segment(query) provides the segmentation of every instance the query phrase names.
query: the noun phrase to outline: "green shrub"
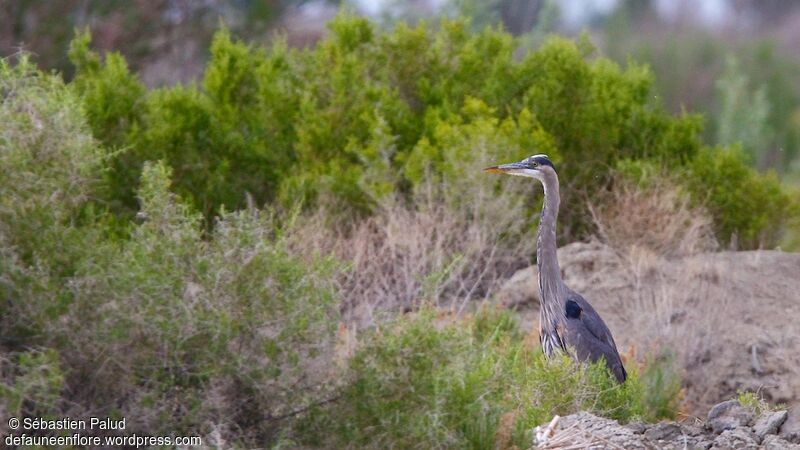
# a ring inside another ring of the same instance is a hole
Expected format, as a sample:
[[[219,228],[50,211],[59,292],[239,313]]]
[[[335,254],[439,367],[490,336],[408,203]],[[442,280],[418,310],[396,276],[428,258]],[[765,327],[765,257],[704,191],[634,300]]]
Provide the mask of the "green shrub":
[[[642,396],[643,419],[651,422],[664,418],[675,419],[679,411],[683,397],[683,379],[674,357],[667,349],[662,349],[661,354],[647,358],[639,376],[641,386],[636,389],[641,389],[637,394]]]
[[[644,191],[661,182],[676,184],[689,193],[695,206],[700,206],[711,215],[714,233],[720,245],[746,249],[767,247],[780,241],[782,234],[799,216],[787,191],[781,185],[774,173],[760,174],[754,170],[753,165],[738,147],[725,148],[702,148],[690,164],[682,168],[666,169],[653,161],[631,160],[617,161],[616,170],[625,179],[632,182]],[[687,219],[685,226],[690,226]]]
[[[0,134],[0,165],[3,169],[0,184],[0,238],[15,249],[23,264],[35,265],[43,260],[58,260],[52,262],[60,272],[68,272],[75,250],[60,233],[70,233],[66,226],[79,218],[82,208],[93,193],[103,166],[104,155],[92,137],[81,112],[81,99],[64,87],[59,77],[39,72],[24,53],[18,61],[0,60],[0,120],[3,124]]]
[[[70,54],[78,69],[74,85],[81,94],[96,137],[115,149],[109,202],[135,211],[133,189],[144,160],[165,159],[174,169],[174,189],[203,213],[209,225],[223,204],[228,210],[244,207],[247,194],[258,204],[277,200],[284,205],[333,204],[338,211],[369,213],[391,192],[411,193],[422,181],[425,170],[458,188],[460,180],[475,178],[481,162],[468,153],[483,140],[508,142],[490,154],[499,163],[537,152],[551,152],[569,189],[563,189],[562,236],[571,241],[592,232],[583,198],[604,189],[618,160],[650,161],[671,171],[707,163],[701,140],[702,119],[695,115],[670,116],[652,94],[653,77],[646,67],[633,64],[623,69],[606,59],[592,57],[593,47],[584,39],[573,41],[549,37],[540,48],[514,59],[515,41],[505,32],[491,28],[475,33],[464,20],[442,21],[437,27],[400,25],[384,33],[365,19],[344,14],[331,21],[331,35],[309,50],[289,50],[281,40],[264,50],[233,41],[224,28],[215,36],[203,83],[145,91],[117,54],[108,55],[104,63],[88,47],[88,35],[77,36]],[[766,246],[775,243],[772,227],[729,208],[717,208],[714,217],[722,242],[732,233],[761,236]],[[769,208],[782,202],[783,193],[770,188],[772,182],[749,169],[731,172],[733,184],[751,183],[759,186],[754,197]],[[473,143],[452,148],[448,128],[468,125],[475,127],[469,135]],[[710,196],[696,184],[691,194],[698,204]],[[525,206],[529,217],[537,208],[534,201]],[[738,196],[730,192],[717,192],[710,197]],[[748,236],[739,245],[753,246],[755,241]],[[781,218],[782,211],[770,210],[766,213]]]
[[[0,236],[0,342],[10,351],[24,351],[39,344],[46,324],[57,319],[69,305],[72,297],[69,289],[64,288],[66,279],[76,271],[78,261],[85,257],[101,233],[95,229],[80,229],[74,225],[88,215],[85,205],[94,194],[104,166],[104,154],[98,147],[82,114],[80,98],[64,86],[59,77],[40,73],[24,54],[18,60],[0,59],[0,121],[4,124],[0,130]]]
[[[275,46],[269,58],[243,44],[232,42],[225,29],[214,38],[202,90],[194,85],[146,91],[135,75],[129,73],[123,59],[115,52],[107,55],[102,65],[99,56],[89,50],[90,38],[85,34],[78,35],[71,45],[70,56],[76,67],[76,76],[71,85],[81,94],[95,136],[110,146],[118,149],[109,179],[111,201],[118,211],[131,212],[136,210],[135,188],[143,163],[148,160],[165,159],[175,170],[175,188],[210,220],[222,205],[235,209],[244,205],[245,193],[250,193],[260,204],[270,198],[291,156],[287,142],[292,132],[287,125],[292,119],[287,110],[295,99],[288,98],[293,88],[286,83],[285,47]]]
[[[109,52],[102,64],[99,56],[88,49],[91,39],[88,30],[77,34],[70,44],[69,57],[76,68],[76,75],[70,85],[79,95],[82,100],[83,113],[91,128],[93,135],[109,149],[115,151],[109,169],[105,174],[105,182],[109,189],[105,199],[118,212],[126,207],[135,210],[135,200],[134,189],[138,182],[138,171],[132,169],[140,166],[142,162],[130,148],[130,132],[139,122],[144,111],[143,99],[146,91],[144,86],[135,75],[130,73],[125,59],[119,53]]]
[[[765,86],[760,86],[756,89],[750,88],[748,76],[742,72],[738,59],[731,55],[726,59],[725,70],[720,78],[716,83],[720,98],[720,110],[718,118],[716,142],[721,145],[740,145],[748,157],[748,161],[759,162],[769,157],[770,137],[775,134],[770,128],[769,122],[770,106],[767,98]]]
[[[130,240],[99,241],[76,262],[75,274],[63,280],[63,284],[50,283],[35,291],[26,288],[27,278],[13,278],[27,303],[12,301],[4,312],[4,319],[36,324],[35,334],[27,337],[4,328],[5,343],[24,338],[27,345],[38,342],[59,352],[44,353],[57,368],[60,359],[65,375],[64,387],[78,415],[91,410],[128,417],[129,429],[170,434],[178,432],[208,436],[213,427],[223,439],[250,445],[271,440],[285,417],[324,398],[330,377],[326,367],[335,324],[334,292],[329,281],[333,265],[326,260],[302,261],[289,254],[268,213],[252,210],[223,214],[209,239],[203,239],[201,216],[169,193],[169,168],[160,164],[145,164],[140,192],[142,224],[133,228]],[[59,390],[49,391],[47,404],[36,391],[17,386],[27,374],[2,394],[7,410],[18,411],[23,400],[30,404],[25,411],[53,410]],[[21,359],[19,370],[25,372],[25,359]]]
[[[602,363],[589,366],[576,366],[568,357],[547,361],[538,348],[526,343],[509,313],[484,310],[467,319],[438,319],[434,310],[423,310],[417,314],[403,317],[365,337],[350,364],[348,380],[338,402],[309,415],[297,430],[309,444],[339,448],[347,446],[377,448],[495,448],[497,442],[513,443],[524,449],[530,442],[527,433],[537,425],[549,421],[554,414],[564,415],[581,410],[588,410],[623,421],[635,419],[655,420],[675,415],[678,392],[672,384],[651,382],[654,373],[664,373],[664,365],[641,375],[629,364],[630,376],[626,384],[618,385]]]
[[[714,225],[718,240],[724,244],[731,244],[735,247],[748,249],[772,246],[779,240],[784,227],[789,219],[797,213],[792,211],[789,198],[774,173],[761,175],[754,171],[738,148],[734,147],[729,149],[704,149],[688,168],[686,177],[689,189],[696,201],[703,203],[714,218]]]
[[[335,323],[333,290],[329,283],[331,264],[326,261],[302,262],[288,253],[268,213],[252,210],[223,214],[209,239],[203,239],[202,217],[169,192],[170,171],[164,164],[145,164],[139,196],[142,205],[139,216],[144,222],[132,229],[130,240],[102,242],[81,264],[71,281],[73,299],[69,309],[58,321],[45,324],[50,345],[59,346],[70,375],[69,381],[86,408],[111,412],[110,405],[122,416],[131,418],[133,429],[167,433],[209,433],[214,426],[223,438],[253,444],[270,437],[280,422],[278,418],[319,399],[327,373],[311,367],[323,363],[325,354],[319,352],[330,344]],[[89,393],[80,380],[94,379]]]
[[[0,358],[0,410],[4,410],[4,417],[38,417],[57,420],[61,395],[61,390],[64,386],[64,376],[60,367],[58,353],[53,350],[49,349],[40,351],[33,350]],[[3,423],[0,427],[5,434],[9,431]]]
[[[767,402],[760,394],[760,392],[756,392],[741,390],[737,390],[737,395],[735,399],[744,407],[750,409],[758,418],[758,416],[782,409],[786,409],[786,405],[782,404],[772,405]]]
[[[0,191],[0,341],[5,352],[0,357],[0,408],[10,414],[65,416],[105,415],[127,417],[130,430],[149,433],[211,435],[212,429],[225,441],[252,446],[271,440],[285,417],[326,397],[328,349],[334,335],[337,297],[332,284],[333,261],[319,257],[302,259],[291,254],[270,213],[254,208],[219,215],[213,232],[205,232],[202,215],[171,191],[171,170],[164,164],[144,163],[138,197],[140,204],[138,223],[125,225],[127,233],[117,234],[117,224],[94,203],[109,160],[93,138],[78,96],[55,76],[38,72],[24,56],[16,63],[0,60],[0,117],[5,125],[0,133]]]

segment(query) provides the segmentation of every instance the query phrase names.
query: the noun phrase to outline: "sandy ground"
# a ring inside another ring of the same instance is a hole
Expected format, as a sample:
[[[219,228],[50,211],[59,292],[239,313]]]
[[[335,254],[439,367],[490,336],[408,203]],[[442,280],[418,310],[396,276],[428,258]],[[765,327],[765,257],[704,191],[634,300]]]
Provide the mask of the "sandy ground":
[[[783,403],[795,410],[790,419],[800,428],[800,324],[800,254],[774,251],[723,252],[702,254],[676,259],[666,259],[634,249],[621,256],[600,243],[574,243],[559,249],[559,258],[566,283],[592,303],[610,327],[621,353],[640,358],[649,352],[671,351],[684,371],[686,392],[684,409],[691,415],[703,417],[712,405],[735,396],[739,389],[757,391],[770,403]],[[538,306],[535,267],[519,271],[496,297],[499,302],[521,313],[524,327],[534,333],[538,327]]]

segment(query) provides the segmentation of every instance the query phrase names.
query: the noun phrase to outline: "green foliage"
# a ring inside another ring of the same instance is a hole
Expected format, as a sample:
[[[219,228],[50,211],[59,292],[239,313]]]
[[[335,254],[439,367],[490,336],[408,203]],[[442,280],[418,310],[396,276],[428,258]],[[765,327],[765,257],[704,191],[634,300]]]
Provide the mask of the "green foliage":
[[[731,145],[740,144],[752,161],[757,161],[758,157],[765,157],[768,153],[764,150],[770,145],[769,138],[772,134],[768,124],[770,109],[764,86],[760,87],[752,92],[746,75],[742,73],[738,60],[734,56],[729,56],[722,76],[717,82],[721,102],[717,131],[717,142],[722,145]]]
[[[64,376],[60,367],[58,353],[51,349],[39,351],[29,351],[0,359],[0,401],[5,407],[4,411],[8,417],[38,417],[52,419],[57,419],[57,413],[62,389],[64,385]]]
[[[688,187],[696,200],[705,204],[714,219],[714,226],[719,241],[724,244],[733,244],[741,248],[757,248],[769,245],[777,241],[788,218],[795,214],[792,210],[789,198],[783,190],[775,174],[760,175],[745,163],[746,159],[738,148],[728,149],[704,149],[688,169],[687,177]]]
[[[92,138],[82,114],[80,99],[65,88],[59,77],[40,73],[24,54],[19,61],[0,60],[0,120],[4,125],[0,131],[0,165],[3,169],[0,184],[0,237],[15,247],[24,264],[36,264],[37,258],[61,258],[64,271],[68,269],[71,254],[68,248],[60,248],[62,244],[51,232],[62,232],[64,223],[77,219],[83,206],[92,192],[102,167],[103,155]]]
[[[800,89],[792,82],[799,67],[795,57],[780,50],[779,45],[768,36],[739,38],[719,33],[705,27],[688,28],[679,33],[672,32],[667,24],[660,24],[651,2],[622,2],[603,28],[604,46],[610,56],[617,61],[635,60],[650,65],[658,75],[654,89],[672,111],[706,111],[708,124],[705,136],[712,143],[722,145],[741,143],[746,151],[761,168],[772,168],[784,176],[789,173],[800,152],[800,107]],[[642,23],[648,23],[649,34],[642,34],[636,30]],[[732,64],[731,55],[735,55],[736,64]]]
[[[279,180],[279,169],[286,169],[289,156],[287,124],[291,117],[283,114],[293,101],[278,89],[286,83],[283,79],[285,47],[276,46],[269,57],[231,39],[225,29],[215,36],[211,48],[212,57],[207,69],[202,90],[193,85],[146,91],[136,77],[128,72],[123,60],[116,54],[109,54],[102,65],[99,56],[88,50],[89,38],[85,33],[77,36],[71,47],[70,56],[76,66],[76,78],[72,84],[82,96],[95,135],[105,143],[121,150],[115,156],[109,181],[111,203],[121,211],[134,211],[136,206],[134,191],[143,163],[148,160],[165,159],[175,170],[175,188],[210,220],[222,205],[236,209],[244,205],[245,193],[249,193],[261,204],[267,199]]]
[[[42,333],[43,324],[57,319],[68,305],[71,297],[69,290],[64,287],[64,278],[74,274],[78,263],[93,246],[99,230],[81,230],[72,225],[93,214],[85,208],[103,170],[104,155],[97,146],[82,115],[80,99],[64,86],[58,77],[40,73],[24,54],[18,61],[0,60],[0,120],[4,125],[0,131],[0,193],[0,319],[0,339],[11,350],[21,350],[37,343],[25,341]]]
[[[492,448],[505,441],[524,447],[530,442],[526,433],[536,426],[550,420],[554,414],[567,414],[581,410],[593,411],[625,422],[634,419],[655,420],[676,415],[674,387],[652,381],[646,372],[641,379],[633,366],[628,382],[621,385],[615,382],[603,363],[588,366],[576,366],[567,356],[550,362],[535,348],[525,342],[513,319],[505,312],[482,310],[471,318],[439,322],[433,310],[423,310],[417,314],[401,318],[365,337],[350,365],[349,375],[340,400],[329,408],[317,410],[304,421],[300,430],[309,443],[337,448],[347,446],[378,448]],[[663,366],[649,372],[665,370]]]
[[[330,343],[335,321],[332,306],[335,298],[329,282],[331,266],[327,261],[304,262],[289,254],[267,213],[249,210],[222,215],[208,240],[203,239],[201,216],[169,192],[170,170],[164,164],[145,164],[139,193],[142,223],[132,230],[131,239],[122,243],[110,242],[100,246],[84,262],[72,282],[78,287],[69,313],[61,318],[66,327],[47,330],[78,352],[62,353],[76,376],[96,378],[94,397],[88,400],[98,408],[110,399],[125,398],[125,392],[135,392],[119,407],[124,416],[141,417],[145,410],[152,421],[144,419],[136,426],[166,432],[201,430],[209,420],[214,421],[228,434],[245,426],[249,432],[236,435],[241,439],[254,439],[274,432],[272,419],[312,401],[308,389],[322,382],[306,366],[320,356],[319,351]],[[114,363],[103,365],[94,359],[102,354]],[[215,388],[226,392],[221,399],[211,400]],[[179,421],[174,418],[175,407],[181,412]]]
[[[497,118],[494,110],[479,99],[467,98],[459,114],[431,120],[429,135],[422,138],[404,160],[403,172],[418,196],[432,185],[437,191],[437,200],[452,208],[473,210],[476,217],[495,216],[500,211],[495,211],[491,202],[475,201],[488,185],[496,187],[493,194],[498,196],[496,204],[503,204],[504,199],[517,206],[518,215],[524,212],[532,192],[531,185],[501,177],[489,177],[470,176],[470,172],[503,161],[516,161],[528,156],[530,147],[549,153],[557,162],[560,157],[551,137],[541,126],[527,109],[523,109],[516,117]]]
[[[62,416],[75,411],[128,417],[130,429],[150,433],[210,434],[212,426],[223,437],[250,446],[272,439],[282,417],[325,397],[328,372],[313,367],[325,367],[336,321],[336,295],[332,285],[333,261],[320,257],[304,259],[292,254],[271,214],[255,208],[220,214],[211,233],[203,227],[203,216],[171,190],[172,170],[164,163],[144,163],[137,198],[140,205],[137,221],[121,236],[114,233],[115,222],[90,202],[109,161],[92,137],[77,95],[56,77],[40,73],[24,57],[16,64],[0,61],[0,117],[6,125],[0,135],[0,191],[0,342],[5,350],[0,377],[0,408],[13,415]]]
[[[780,404],[776,405],[771,405],[756,392],[740,390],[737,390],[737,395],[736,400],[743,406],[752,410],[756,417],[779,409],[784,409],[785,405]]]
[[[110,145],[117,146],[125,144],[125,134],[138,119],[141,113],[141,99],[145,92],[144,86],[130,73],[125,60],[121,54],[112,52],[107,54],[102,65],[99,56],[89,50],[91,39],[88,30],[77,34],[70,46],[69,56],[76,68],[77,75],[71,84],[80,94],[84,101],[85,114],[97,138]]]
[[[642,390],[636,394],[642,396],[643,418],[647,421],[654,421],[664,418],[675,419],[680,408],[683,396],[682,387],[682,378],[674,358],[668,351],[662,351],[662,354],[647,359],[639,376],[641,386],[637,388]]]
[[[642,160],[622,160],[617,163],[616,170],[626,179],[645,189],[667,178],[672,183],[680,183],[692,197],[694,203],[703,206],[711,215],[716,238],[722,245],[745,249],[760,248],[779,242],[786,227],[799,218],[797,208],[781,185],[774,173],[759,174],[753,170],[742,150],[738,147],[717,149],[703,148],[688,167],[668,171],[652,161]]]
[[[570,187],[561,191],[570,207],[562,213],[562,235],[574,240],[591,231],[581,197],[603,189],[617,160],[650,160],[670,170],[691,167],[701,151],[702,118],[692,115],[670,116],[652,94],[653,77],[647,67],[631,64],[623,69],[605,58],[590,58],[594,50],[584,37],[577,42],[549,37],[540,48],[515,59],[516,41],[506,32],[490,28],[474,33],[466,20],[442,21],[437,29],[399,24],[391,33],[378,30],[366,19],[342,13],[330,23],[331,36],[306,50],[289,50],[281,40],[267,49],[257,49],[233,40],[224,28],[215,36],[202,85],[191,85],[145,91],[117,55],[109,54],[104,63],[88,49],[88,35],[78,35],[70,52],[78,70],[74,86],[82,95],[96,138],[121,151],[114,158],[110,202],[135,209],[132,187],[145,160],[164,159],[174,170],[174,188],[211,222],[221,206],[235,210],[244,206],[247,193],[258,204],[278,200],[283,206],[329,204],[346,213],[370,213],[381,200],[396,191],[408,195],[432,177],[451,184],[452,191],[463,187],[460,180],[474,180],[482,164],[513,161],[527,154],[549,152],[557,161],[562,179]],[[773,235],[758,228],[729,230],[742,222],[731,209],[719,209],[718,228],[726,233]],[[755,184],[770,185],[748,169],[737,174]],[[484,141],[492,147],[479,157],[474,154]],[[708,193],[693,190],[694,200],[703,201]],[[536,205],[530,201],[525,208],[530,216]]]

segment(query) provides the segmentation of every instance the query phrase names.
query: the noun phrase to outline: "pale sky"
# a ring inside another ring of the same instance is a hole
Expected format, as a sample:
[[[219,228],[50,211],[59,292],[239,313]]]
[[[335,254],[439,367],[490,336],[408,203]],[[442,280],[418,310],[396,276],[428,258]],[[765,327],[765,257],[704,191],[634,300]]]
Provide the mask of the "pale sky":
[[[729,11],[729,4],[727,0],[656,0],[656,6],[659,12],[666,18],[676,18],[681,8],[687,6],[693,8],[696,12],[696,18],[708,25],[717,25],[722,22]],[[596,14],[606,14],[612,11],[617,4],[619,0],[556,0],[558,5],[565,25],[570,28],[582,26]],[[378,14],[382,5],[388,0],[350,0],[370,16]],[[443,5],[446,0],[430,0],[435,4]]]

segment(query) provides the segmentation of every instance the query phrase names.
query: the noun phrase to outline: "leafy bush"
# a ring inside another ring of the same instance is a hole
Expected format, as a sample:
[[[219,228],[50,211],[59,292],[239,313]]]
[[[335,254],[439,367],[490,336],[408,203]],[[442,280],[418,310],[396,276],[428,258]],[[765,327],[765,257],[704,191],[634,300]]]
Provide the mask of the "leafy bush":
[[[92,137],[77,95],[55,76],[40,73],[24,57],[15,65],[8,61],[0,62],[0,117],[6,125],[0,136],[1,187],[0,212],[0,341],[4,350],[0,383],[0,408],[15,415],[126,416],[131,430],[153,434],[199,434],[251,445],[269,440],[281,424],[282,418],[325,397],[329,377],[326,350],[334,335],[337,296],[330,281],[335,264],[321,257],[302,259],[289,253],[283,234],[267,212],[253,208],[220,215],[211,234],[202,225],[203,216],[170,191],[171,171],[164,163],[144,163],[139,191],[139,223],[128,224],[126,234],[113,233],[118,225],[90,201],[96,196],[108,159]]]
[[[72,249],[59,233],[70,233],[65,225],[79,218],[81,209],[92,193],[102,167],[104,156],[87,129],[81,110],[81,100],[66,89],[59,77],[40,73],[23,53],[18,61],[0,60],[0,120],[4,125],[0,131],[0,166],[4,167],[0,181],[0,238],[6,245],[13,246],[23,265],[35,265],[42,259],[56,259],[57,269],[67,273],[76,248]]]
[[[663,375],[664,365],[640,373],[629,363],[630,377],[624,384],[617,384],[602,363],[589,366],[576,366],[568,357],[547,361],[539,349],[527,343],[509,314],[486,309],[467,319],[438,318],[435,311],[423,309],[420,313],[403,317],[365,337],[351,362],[346,385],[341,392],[340,400],[328,408],[319,409],[308,416],[297,431],[308,444],[340,448],[347,446],[375,448],[493,448],[514,445],[524,449],[531,442],[527,433],[537,425],[549,421],[554,414],[564,415],[581,410],[588,410],[623,421],[638,419],[654,420],[675,415],[680,386],[655,380]]]
[[[204,214],[209,224],[219,208],[240,209],[248,193],[258,204],[278,200],[284,205],[336,204],[331,210],[372,213],[381,200],[395,192],[411,194],[428,172],[460,189],[460,180],[474,179],[481,163],[467,152],[483,139],[509,143],[491,153],[496,162],[504,162],[537,152],[551,152],[568,187],[562,190],[565,204],[561,223],[566,239],[580,238],[592,231],[583,198],[604,190],[617,160],[650,160],[670,171],[707,163],[700,137],[703,122],[698,115],[670,116],[652,94],[653,77],[647,68],[633,64],[623,69],[605,58],[592,58],[593,47],[587,42],[550,38],[537,50],[515,59],[515,41],[505,32],[489,28],[475,34],[464,20],[441,22],[438,28],[398,25],[392,32],[382,32],[362,18],[342,14],[330,23],[331,35],[312,49],[290,50],[280,41],[264,50],[233,41],[225,29],[216,34],[203,84],[144,91],[115,54],[108,55],[104,66],[88,48],[88,38],[83,34],[73,43],[72,56],[77,68],[75,88],[83,96],[96,137],[121,151],[115,158],[111,201],[135,209],[131,187],[145,160],[164,159],[175,169],[174,188]],[[763,223],[750,221],[742,211],[716,207],[713,220],[724,241],[729,233],[774,237]],[[747,169],[728,173],[755,185],[759,203],[770,206],[783,202],[786,195],[771,188],[772,182]],[[461,127],[473,127],[469,136],[474,144],[449,147]],[[689,191],[697,204],[706,200],[708,191],[697,186]],[[529,216],[538,208],[533,201],[526,208]],[[465,164],[452,165],[446,161],[463,160]],[[122,92],[106,89],[116,84]],[[756,245],[748,238],[743,245]]]
[[[744,407],[750,409],[756,417],[781,409],[785,409],[786,405],[783,404],[771,405],[761,396],[759,392],[755,392],[742,390],[737,390],[736,400]]]
[[[751,161],[758,162],[769,157],[770,137],[775,134],[769,128],[769,103],[767,99],[765,87],[761,86],[751,93],[748,77],[742,73],[738,60],[734,56],[729,56],[726,61],[725,70],[717,83],[721,105],[718,119],[717,136],[717,142],[722,145],[741,145]]]
[[[751,169],[739,149],[734,147],[729,149],[705,149],[699,153],[694,163],[689,167],[686,175],[688,187],[696,202],[704,204],[714,219],[714,227],[719,240],[723,243],[746,249],[770,246],[779,240],[784,227],[789,219],[797,214],[792,208],[789,197],[783,190],[779,181],[773,172],[762,176]]]
[[[50,419],[57,419],[61,394],[61,390],[64,385],[64,376],[60,367],[58,353],[51,349],[40,351],[34,350],[0,358],[0,411],[4,412],[4,417],[21,417],[26,413],[32,416]],[[0,429],[4,434],[8,434],[7,423],[2,423]]]
[[[116,408],[126,417],[137,417],[135,427],[148,430],[199,432],[212,423],[223,436],[262,440],[274,430],[275,419],[310,401],[309,390],[318,388],[325,376],[312,370],[333,335],[333,292],[326,282],[331,266],[323,261],[306,264],[287,253],[268,214],[250,210],[223,215],[208,240],[202,239],[201,216],[169,194],[169,171],[163,164],[145,164],[140,192],[142,224],[135,227],[130,240],[102,244],[85,260],[71,283],[75,294],[69,312],[47,330],[67,345],[61,356],[67,361],[75,390],[90,389],[86,400],[97,409],[125,398]],[[90,377],[97,381],[90,388],[77,381]],[[101,354],[106,363],[96,361]]]
[[[103,168],[104,156],[94,140],[81,113],[81,100],[63,85],[59,77],[39,72],[24,54],[18,61],[0,60],[0,120],[4,125],[0,131],[0,165],[3,169],[0,178],[0,330],[0,339],[10,351],[24,351],[35,346],[45,324],[58,319],[71,302],[70,291],[64,288],[64,280],[76,271],[78,262],[86,256],[101,232],[96,229],[80,229],[73,225],[89,214],[84,207],[93,194]]]
[[[654,89],[663,99],[671,111],[707,111],[707,128],[705,136],[711,143],[718,145],[740,143],[760,168],[771,168],[783,175],[788,174],[800,150],[800,123],[797,119],[800,91],[792,81],[798,69],[797,60],[793,55],[785,53],[771,37],[746,35],[736,36],[718,33],[706,27],[689,25],[680,33],[674,33],[669,24],[660,20],[652,5],[630,3],[621,3],[601,30],[604,49],[611,58],[617,61],[635,60],[650,65],[658,76]],[[635,30],[642,22],[648,22],[648,34],[639,33]]]

